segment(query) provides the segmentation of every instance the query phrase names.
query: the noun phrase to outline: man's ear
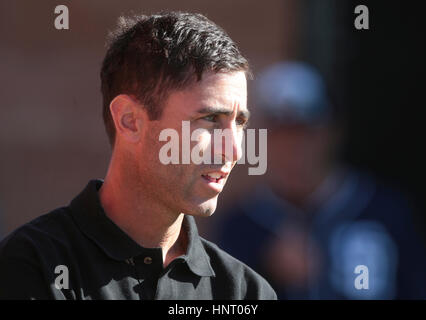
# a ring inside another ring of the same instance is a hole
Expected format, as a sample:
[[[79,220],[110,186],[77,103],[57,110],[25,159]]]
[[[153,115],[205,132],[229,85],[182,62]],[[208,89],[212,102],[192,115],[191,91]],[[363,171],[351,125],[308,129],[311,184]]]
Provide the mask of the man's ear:
[[[110,104],[110,111],[115,125],[117,138],[121,138],[131,143],[135,143],[139,141],[141,134],[143,122],[143,117],[141,107],[135,99],[129,96],[124,94],[120,94],[113,99]]]

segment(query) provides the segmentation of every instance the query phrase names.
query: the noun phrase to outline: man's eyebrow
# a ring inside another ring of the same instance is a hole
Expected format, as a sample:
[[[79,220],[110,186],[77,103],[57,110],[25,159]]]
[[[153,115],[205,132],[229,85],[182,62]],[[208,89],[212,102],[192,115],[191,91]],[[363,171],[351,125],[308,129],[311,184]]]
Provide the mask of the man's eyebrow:
[[[197,109],[197,113],[202,114],[222,114],[228,116],[232,114],[232,110],[226,109],[227,108],[211,107],[204,107],[198,110]],[[245,119],[249,119],[250,117],[250,111],[246,110],[240,110],[238,114],[238,116],[241,116],[245,118]]]

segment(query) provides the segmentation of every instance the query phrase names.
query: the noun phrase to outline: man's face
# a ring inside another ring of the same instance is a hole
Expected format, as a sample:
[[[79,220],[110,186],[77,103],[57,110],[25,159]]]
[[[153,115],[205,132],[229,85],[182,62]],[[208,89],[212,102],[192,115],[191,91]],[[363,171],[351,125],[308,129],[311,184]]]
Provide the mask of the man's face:
[[[142,143],[138,152],[138,161],[140,183],[144,185],[144,191],[149,190],[149,197],[153,202],[175,212],[183,213],[197,216],[209,216],[216,210],[217,198],[224,186],[231,170],[242,153],[242,142],[244,126],[248,119],[246,78],[244,72],[222,73],[208,73],[204,74],[202,80],[181,91],[172,92],[165,103],[162,115],[159,120],[149,121],[144,126]],[[198,141],[190,141],[190,151],[198,144],[201,148],[201,154],[210,150],[211,158],[211,164],[194,164],[191,159],[190,164],[182,164],[182,121],[188,121],[190,125],[190,132],[200,128],[206,130]],[[175,129],[179,135],[179,164],[162,164],[159,158],[160,149],[168,142],[158,140],[163,129]],[[223,148],[215,148],[214,129],[227,130],[231,133],[228,137],[228,141],[232,147],[232,154],[225,153],[225,141],[222,141]],[[214,164],[215,159],[221,160],[221,164]]]

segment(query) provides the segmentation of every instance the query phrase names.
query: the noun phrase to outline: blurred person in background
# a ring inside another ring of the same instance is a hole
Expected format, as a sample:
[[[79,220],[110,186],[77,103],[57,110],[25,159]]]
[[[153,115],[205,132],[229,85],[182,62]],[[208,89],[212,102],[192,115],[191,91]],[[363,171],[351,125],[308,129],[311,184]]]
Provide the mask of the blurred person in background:
[[[217,241],[226,250],[246,263],[267,278],[277,292],[280,299],[406,299],[426,298],[426,253],[422,240],[417,234],[412,221],[413,209],[410,203],[401,192],[379,182],[369,174],[345,165],[338,160],[338,150],[342,133],[336,110],[336,104],[332,102],[323,79],[313,67],[299,62],[283,62],[272,66],[262,73],[256,83],[256,100],[268,127],[268,168],[263,185],[259,185],[234,206],[218,226]]]

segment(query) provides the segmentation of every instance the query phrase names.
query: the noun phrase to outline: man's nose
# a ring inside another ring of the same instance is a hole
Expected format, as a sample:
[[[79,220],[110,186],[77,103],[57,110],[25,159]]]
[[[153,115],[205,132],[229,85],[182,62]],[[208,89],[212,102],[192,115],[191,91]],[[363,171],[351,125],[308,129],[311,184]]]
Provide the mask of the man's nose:
[[[242,154],[242,142],[243,132],[236,127],[235,123],[234,123],[222,129],[222,133],[219,135],[217,132],[215,135],[215,148],[218,152],[215,152],[215,156],[221,156],[221,161],[225,162],[236,162],[241,158]]]

